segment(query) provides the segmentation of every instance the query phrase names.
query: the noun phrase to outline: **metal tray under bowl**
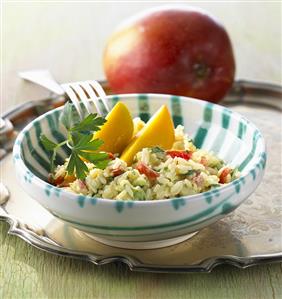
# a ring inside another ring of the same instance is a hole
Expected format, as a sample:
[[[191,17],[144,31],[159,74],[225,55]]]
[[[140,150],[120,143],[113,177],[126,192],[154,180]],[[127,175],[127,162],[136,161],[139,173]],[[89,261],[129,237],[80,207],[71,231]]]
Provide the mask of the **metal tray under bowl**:
[[[220,221],[202,230],[192,238],[179,244],[159,249],[137,250],[122,249],[109,246],[99,243],[82,232],[58,220],[21,190],[14,178],[13,165],[10,151],[13,145],[14,135],[29,122],[39,115],[64,103],[65,99],[61,97],[53,97],[38,101],[25,103],[6,113],[2,116],[6,122],[6,131],[2,128],[0,132],[0,153],[2,177],[0,211],[0,220],[7,221],[10,225],[9,234],[17,235],[32,245],[47,252],[80,259],[90,261],[98,265],[114,262],[122,262],[128,265],[131,270],[140,271],[163,272],[210,272],[216,265],[225,263],[234,265],[241,268],[263,263],[282,261],[282,241],[281,226],[282,222],[281,181],[281,159],[282,139],[281,132],[282,90],[280,86],[246,81],[237,81],[230,92],[221,104],[227,106],[244,115],[258,126],[266,139],[268,150],[268,160],[265,176],[259,188],[240,207]],[[109,92],[106,82],[102,82],[105,89]]]

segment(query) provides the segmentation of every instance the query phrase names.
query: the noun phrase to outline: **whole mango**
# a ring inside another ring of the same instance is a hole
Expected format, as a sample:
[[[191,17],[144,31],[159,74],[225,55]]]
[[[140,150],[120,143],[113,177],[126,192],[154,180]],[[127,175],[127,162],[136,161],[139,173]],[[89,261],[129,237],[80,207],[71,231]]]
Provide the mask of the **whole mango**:
[[[230,88],[234,80],[235,62],[231,43],[228,35],[221,23],[209,14],[201,10],[189,7],[162,7],[157,9],[146,11],[128,21],[113,33],[106,46],[104,53],[104,69],[111,88],[114,93],[160,93],[189,96],[214,102],[220,101]]]

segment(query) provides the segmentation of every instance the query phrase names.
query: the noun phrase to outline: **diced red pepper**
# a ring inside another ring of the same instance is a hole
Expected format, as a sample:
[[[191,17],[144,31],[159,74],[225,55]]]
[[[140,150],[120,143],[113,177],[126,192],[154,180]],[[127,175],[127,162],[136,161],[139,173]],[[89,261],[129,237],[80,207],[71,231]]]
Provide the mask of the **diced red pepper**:
[[[114,176],[115,177],[120,175],[125,172],[124,171],[124,170],[119,167],[112,170],[113,177]]]
[[[166,151],[166,154],[173,158],[177,157],[182,158],[186,160],[187,160],[191,159],[192,155],[192,153],[187,151],[181,151],[173,150],[170,150]]]
[[[112,154],[114,153],[108,152],[108,155],[109,159],[114,160],[115,158],[116,157]]]
[[[57,186],[63,183],[64,181],[64,177],[62,176],[57,177],[56,179],[54,179],[50,177],[49,180],[53,185]]]
[[[63,176],[59,176],[59,177],[55,179],[49,178],[49,182],[54,185],[60,187],[65,187],[69,186],[69,184],[76,180],[75,176],[71,175],[66,175],[65,177]]]
[[[229,174],[230,174],[231,170],[230,168],[225,168],[221,173],[219,179],[219,183],[223,184],[226,183],[226,179]]]
[[[145,175],[149,180],[155,180],[158,176],[159,178],[159,173],[157,173],[157,172],[153,170],[145,164],[141,162],[136,166],[136,168],[140,173]]]

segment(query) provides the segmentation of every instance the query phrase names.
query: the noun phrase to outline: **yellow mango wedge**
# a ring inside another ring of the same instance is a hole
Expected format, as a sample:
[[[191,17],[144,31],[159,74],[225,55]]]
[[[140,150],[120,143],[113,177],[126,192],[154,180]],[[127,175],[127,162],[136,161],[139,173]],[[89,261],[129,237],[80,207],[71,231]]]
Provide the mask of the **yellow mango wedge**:
[[[164,149],[169,149],[172,147],[174,140],[174,127],[173,122],[167,107],[164,104],[151,118],[142,130],[137,133],[128,145],[124,150],[120,158],[128,164],[126,165],[131,165],[133,161],[135,154],[141,150],[146,147],[151,147],[158,146]]]
[[[94,139],[98,138],[104,141],[104,144],[98,150],[114,153],[121,153],[128,144],[132,138],[133,134],[133,128],[134,130],[132,118],[128,109],[122,102],[118,102],[109,113],[106,118],[106,123],[101,127],[100,131],[97,131],[94,135]]]

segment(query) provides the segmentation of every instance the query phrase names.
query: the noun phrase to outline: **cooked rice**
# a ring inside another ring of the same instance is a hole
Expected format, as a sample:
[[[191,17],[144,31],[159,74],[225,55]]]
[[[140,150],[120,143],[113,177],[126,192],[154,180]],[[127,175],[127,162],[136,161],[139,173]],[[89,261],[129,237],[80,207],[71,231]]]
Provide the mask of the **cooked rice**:
[[[125,162],[117,158],[109,162],[108,166],[104,170],[98,169],[91,163],[87,163],[89,172],[84,182],[78,179],[76,179],[65,188],[75,193],[101,198],[125,200],[154,200],[195,194],[207,191],[220,185],[220,175],[225,168],[232,168],[229,166],[225,165],[223,161],[210,152],[201,149],[197,149],[184,132],[183,126],[178,126],[175,130],[175,142],[171,150],[184,150],[192,153],[192,157],[188,160],[178,157],[172,158],[159,148],[144,148],[136,154],[133,165],[128,168]],[[158,174],[158,177],[154,180],[148,178],[145,174],[141,174],[135,167],[140,161]],[[66,163],[57,167],[54,175],[55,179],[61,176],[67,176],[67,171],[66,173],[67,159]],[[225,177],[225,184],[240,176],[237,169],[231,169],[231,172]],[[114,173],[118,168],[121,174],[117,175]]]

